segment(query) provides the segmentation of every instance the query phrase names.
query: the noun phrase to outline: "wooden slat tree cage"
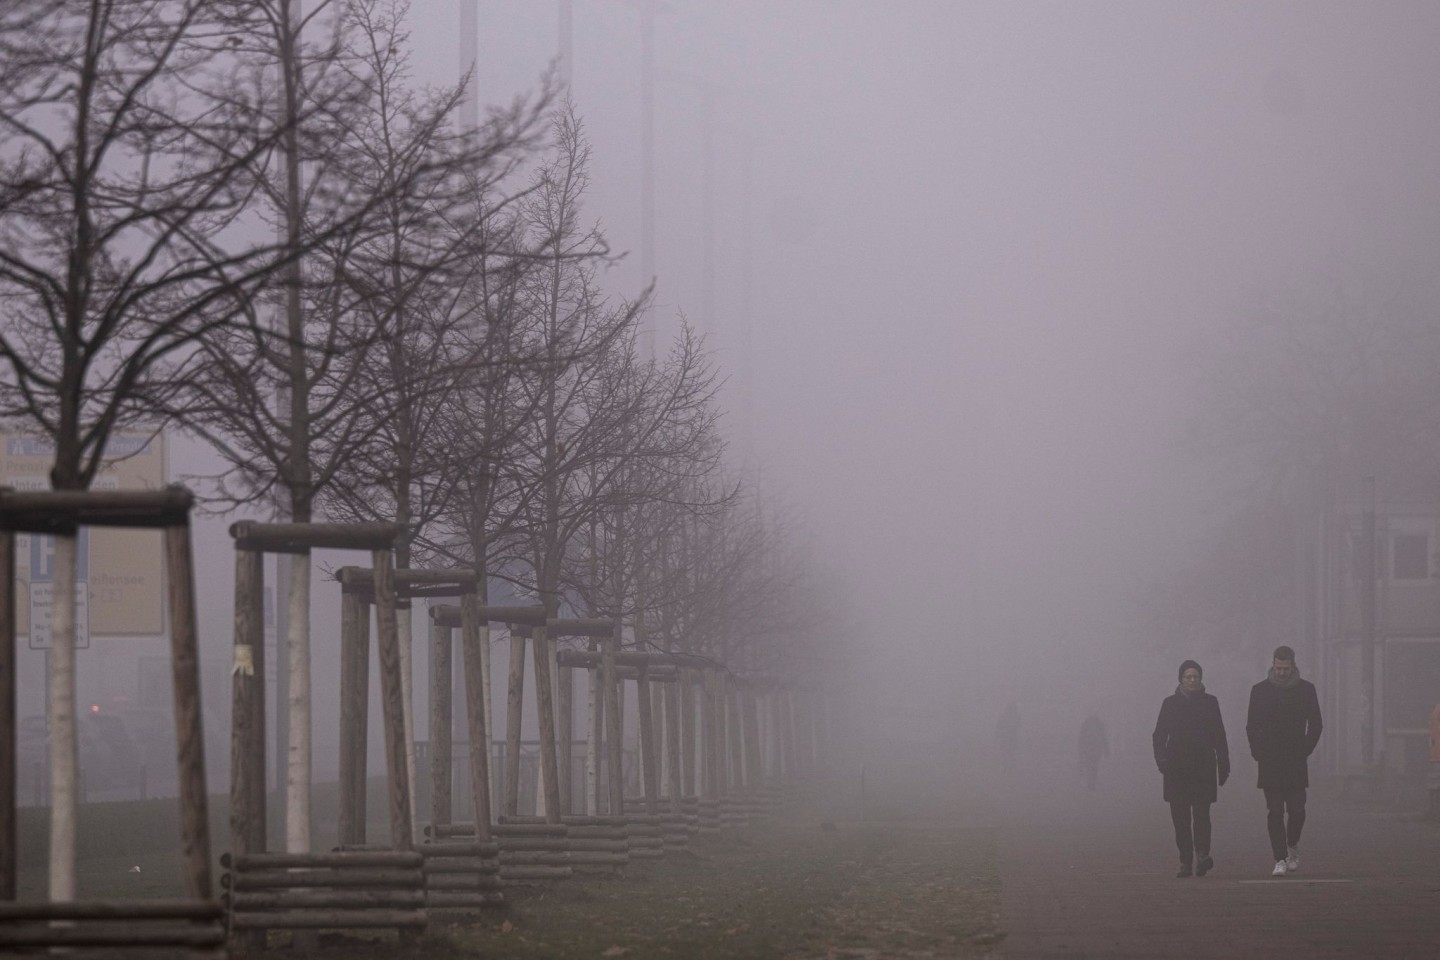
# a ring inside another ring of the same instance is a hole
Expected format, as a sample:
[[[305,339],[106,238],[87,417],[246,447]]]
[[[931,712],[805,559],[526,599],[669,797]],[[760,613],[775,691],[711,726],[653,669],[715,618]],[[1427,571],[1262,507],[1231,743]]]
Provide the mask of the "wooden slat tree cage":
[[[372,554],[371,591],[376,614],[387,767],[391,849],[403,854],[415,849],[406,760],[393,547],[403,528],[393,523],[297,524],[242,521],[229,528],[236,547],[235,622],[231,749],[231,827],[232,896],[246,882],[242,866],[266,854],[265,681],[263,622],[263,560],[265,553],[309,554],[312,549],[366,550]],[[335,925],[296,899],[286,910],[267,914],[263,926],[311,928]],[[332,858],[363,855],[299,852],[288,856],[317,870],[333,868]],[[247,922],[240,946],[247,953],[264,946],[262,924]],[[404,931],[423,924],[423,915],[400,914],[395,924]]]
[[[196,606],[190,524],[193,494],[180,485],[152,491],[16,491],[0,488],[0,948],[61,946],[135,949],[139,951],[181,948],[213,956],[224,944],[220,905],[214,901],[204,756]],[[176,746],[180,830],[186,899],[166,901],[81,901],[27,904],[15,903],[18,891],[16,783],[16,639],[15,536],[20,533],[74,535],[82,526],[161,530],[164,539]]]

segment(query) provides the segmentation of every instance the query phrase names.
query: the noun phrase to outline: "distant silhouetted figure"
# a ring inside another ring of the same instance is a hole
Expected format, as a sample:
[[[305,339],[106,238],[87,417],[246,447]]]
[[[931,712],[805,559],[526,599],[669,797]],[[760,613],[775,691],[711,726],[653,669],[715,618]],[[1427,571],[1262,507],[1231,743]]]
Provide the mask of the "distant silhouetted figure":
[[[1186,660],[1179,667],[1177,691],[1163,701],[1152,738],[1155,761],[1163,777],[1163,797],[1170,805],[1180,866],[1177,877],[1204,876],[1212,867],[1210,806],[1217,798],[1218,787],[1227,781],[1230,771],[1228,743],[1217,698],[1204,691],[1201,666],[1193,660]]]
[[[1283,645],[1275,649],[1268,677],[1252,687],[1246,727],[1251,753],[1259,766],[1258,787],[1263,790],[1267,808],[1267,825],[1275,861],[1272,876],[1282,877],[1299,869],[1298,845],[1306,816],[1306,793],[1308,786],[1308,757],[1317,746],[1323,728],[1316,687],[1299,676],[1293,649]]]
[[[1098,716],[1091,714],[1081,724],[1078,742],[1078,752],[1086,786],[1091,791],[1095,790],[1100,760],[1110,754],[1108,740],[1104,725]]]
[[[998,720],[996,730],[996,744],[1003,768],[1007,771],[1013,770],[1018,750],[1021,725],[1021,719],[1016,703],[1011,701]]]

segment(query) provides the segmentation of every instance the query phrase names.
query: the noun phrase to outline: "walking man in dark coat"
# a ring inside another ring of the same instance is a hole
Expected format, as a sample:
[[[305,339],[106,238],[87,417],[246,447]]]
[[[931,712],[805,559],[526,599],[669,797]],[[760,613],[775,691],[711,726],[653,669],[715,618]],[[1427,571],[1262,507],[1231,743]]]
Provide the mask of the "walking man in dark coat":
[[[1306,816],[1306,793],[1308,786],[1308,758],[1320,740],[1323,725],[1315,686],[1299,676],[1292,647],[1282,645],[1275,649],[1269,676],[1251,689],[1246,729],[1251,753],[1259,767],[1258,787],[1264,792],[1267,808],[1267,824],[1275,862],[1271,876],[1282,877],[1299,869],[1298,845]]]
[[[1177,691],[1163,701],[1152,738],[1154,757],[1163,778],[1163,799],[1169,803],[1181,866],[1176,877],[1204,876],[1212,867],[1210,805],[1217,800],[1218,786],[1225,784],[1230,772],[1228,743],[1217,698],[1205,692],[1200,665],[1188,659],[1179,666]]]

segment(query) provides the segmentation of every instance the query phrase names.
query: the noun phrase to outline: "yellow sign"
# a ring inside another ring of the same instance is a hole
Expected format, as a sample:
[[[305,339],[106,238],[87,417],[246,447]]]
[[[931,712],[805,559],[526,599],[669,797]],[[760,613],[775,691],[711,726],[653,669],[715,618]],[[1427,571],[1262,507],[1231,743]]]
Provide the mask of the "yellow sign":
[[[162,635],[164,631],[164,595],[163,543],[160,531],[95,528],[89,531],[88,594],[90,629],[91,635]],[[97,490],[160,489],[166,481],[164,434],[143,431],[113,434],[107,447],[107,460],[90,488]],[[0,483],[20,490],[49,490],[49,475],[55,455],[50,440],[30,435],[7,434],[0,449]],[[17,596],[28,596],[31,552],[27,536],[17,537]],[[29,635],[28,603],[17,605],[17,634]]]

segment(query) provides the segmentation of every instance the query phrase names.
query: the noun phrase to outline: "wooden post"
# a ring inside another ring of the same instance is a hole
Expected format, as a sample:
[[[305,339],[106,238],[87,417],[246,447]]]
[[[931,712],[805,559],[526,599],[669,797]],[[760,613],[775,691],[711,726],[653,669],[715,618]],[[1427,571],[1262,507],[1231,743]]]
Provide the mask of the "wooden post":
[[[793,780],[797,774],[795,730],[793,715],[793,705],[789,688],[779,689],[777,697],[780,710],[780,729],[784,775],[787,781]]]
[[[695,761],[696,779],[696,795],[702,798],[708,798],[713,776],[713,772],[710,766],[709,736],[712,723],[709,711],[709,683],[708,670],[697,670],[695,688],[696,757]]]
[[[518,627],[511,626],[511,635],[507,695],[506,745],[504,776],[504,814],[512,817],[518,815],[521,730],[523,719],[523,681],[525,666],[525,637]]]
[[[806,772],[803,757],[803,733],[799,702],[800,698],[794,687],[786,692],[786,717],[789,727],[789,737],[791,753],[792,779],[799,779]]]
[[[619,704],[618,681],[615,670],[615,657],[620,649],[622,625],[617,619],[610,637],[603,639],[601,654],[601,682],[603,690],[604,714],[606,737],[609,808],[608,815],[612,817],[623,816],[624,807],[623,802],[624,793],[622,743],[623,727]]]
[[[666,715],[665,710],[665,688],[669,685],[663,681],[656,680],[649,683],[651,694],[651,714],[654,727],[654,736],[657,772],[657,796],[663,800],[668,790],[669,774],[669,759],[665,746]]]
[[[655,740],[654,718],[647,667],[643,663],[638,667],[637,690],[637,700],[639,715],[639,732],[644,799],[647,815],[656,815],[658,811],[659,790],[657,752]]]
[[[814,692],[807,690],[803,697],[805,741],[805,766],[808,774],[813,774],[817,765],[817,715]]]
[[[540,747],[539,779],[543,794],[546,822],[557,824],[561,822],[557,764],[555,709],[553,694],[550,646],[552,642],[547,628],[534,629],[532,649],[535,671],[536,706]]]
[[[557,667],[555,672],[557,700],[557,746],[558,788],[561,815],[572,814],[573,798],[572,776],[573,756],[572,744],[573,734],[573,701],[574,673],[571,669]]]
[[[265,659],[263,624],[263,554],[260,550],[237,549],[234,615],[235,631],[232,682],[230,850],[236,855],[266,852]]]
[[[743,719],[742,692],[732,678],[726,677],[726,684],[727,737],[730,751],[730,784],[733,793],[741,793],[748,789],[749,785],[744,767],[743,752]]]
[[[722,678],[718,668],[713,668],[707,672],[708,735],[706,740],[709,754],[709,769],[714,784],[709,792],[712,799],[719,799],[726,790],[724,710],[722,692]]]
[[[484,668],[484,655],[488,645],[488,626],[478,616],[479,598],[475,592],[467,592],[461,596],[461,629],[463,669],[465,676],[465,689],[472,795],[477,841],[488,842],[491,838],[490,747],[488,702],[490,695],[487,672]]]
[[[11,530],[0,530],[0,901],[12,901],[18,897],[18,838],[17,797],[18,777],[16,639],[15,537]]]
[[[600,668],[598,663],[587,670],[588,691],[587,704],[588,729],[587,734],[587,813],[598,816],[603,806],[602,778],[600,772],[602,763],[601,752],[604,739],[604,698],[602,693]],[[591,654],[598,653],[599,641],[592,638],[588,644]]]
[[[748,685],[742,689],[743,733],[745,743],[746,789],[753,794],[765,780],[761,758],[758,715],[755,692]]]
[[[768,689],[757,697],[757,723],[761,752],[761,769],[765,785],[772,785],[778,781],[778,748],[774,738],[773,690]]]
[[[438,624],[432,614],[429,618],[430,720],[429,724],[431,800],[431,823],[436,826],[452,823],[452,705],[450,700],[452,685],[452,628]]]
[[[343,845],[360,845],[366,842],[367,796],[369,623],[369,604],[360,590],[342,590],[341,604],[340,729],[338,840]]]
[[[783,698],[781,690],[777,687],[771,690],[769,697],[769,720],[771,728],[770,734],[772,746],[772,761],[776,783],[781,783],[785,780],[787,768],[787,760],[784,747],[784,725],[782,719]]]
[[[496,778],[489,772],[492,768],[493,734],[495,727],[495,717],[493,709],[491,627],[489,621],[481,620],[478,629],[478,647],[480,678],[479,684],[471,684],[467,673],[466,686],[476,686],[483,715],[480,720],[480,725],[486,733],[484,741],[480,745],[484,750],[487,784],[487,810],[493,810],[498,800]],[[483,604],[485,597],[484,592],[477,594],[476,604]],[[483,580],[480,586],[484,591]],[[462,637],[466,635],[462,628]],[[474,773],[472,761],[472,778]],[[469,695],[467,691],[467,705]]]
[[[391,845],[394,850],[407,851],[414,848],[404,737],[403,696],[400,673],[398,627],[392,551],[387,548],[373,551],[374,588],[381,687],[385,734],[390,807]]]
[[[677,815],[682,812],[682,794],[680,750],[680,687],[683,682],[684,671],[676,671],[675,679],[668,683],[663,684],[664,711],[666,716],[665,729],[665,747],[668,760],[667,764],[668,788],[671,812]]]
[[[232,699],[230,777],[230,851],[237,856],[267,852],[265,662],[263,592],[263,552],[237,547],[234,607],[234,649],[232,673]],[[266,934],[263,929],[237,934],[241,953],[253,956],[263,948]]]
[[[168,569],[172,672],[177,750],[177,774],[181,819],[182,845],[187,892],[192,899],[207,900],[213,898],[204,751],[203,715],[201,707],[197,616],[189,521],[164,528],[164,536]]]
[[[677,679],[681,707],[680,740],[682,756],[683,791],[685,796],[697,796],[696,773],[696,731],[694,670],[682,669]]]

